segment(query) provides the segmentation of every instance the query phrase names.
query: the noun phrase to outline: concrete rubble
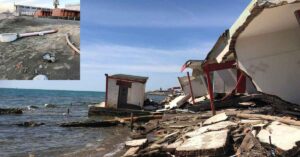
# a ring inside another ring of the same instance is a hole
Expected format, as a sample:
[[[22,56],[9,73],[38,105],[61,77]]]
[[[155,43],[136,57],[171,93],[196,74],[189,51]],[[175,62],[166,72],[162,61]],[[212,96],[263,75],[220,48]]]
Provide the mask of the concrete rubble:
[[[281,114],[273,111],[266,105],[254,106],[247,108],[227,108],[218,110],[216,115],[212,117],[209,110],[193,113],[184,112],[178,113],[171,113],[165,112],[162,119],[151,120],[143,124],[135,124],[131,136],[132,140],[126,143],[128,151],[123,155],[127,157],[132,156],[201,156],[236,156],[240,157],[253,156],[288,156],[295,157],[300,154],[300,128],[297,124],[298,120],[295,116]],[[277,122],[276,119],[285,119],[285,123]],[[264,116],[273,117],[266,119]],[[269,140],[271,135],[271,145]],[[257,116],[263,114],[263,116]]]

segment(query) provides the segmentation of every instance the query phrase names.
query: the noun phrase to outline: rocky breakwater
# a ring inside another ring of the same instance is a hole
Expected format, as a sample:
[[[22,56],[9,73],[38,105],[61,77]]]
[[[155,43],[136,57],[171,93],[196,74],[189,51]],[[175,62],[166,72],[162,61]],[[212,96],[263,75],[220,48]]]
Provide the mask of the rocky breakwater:
[[[22,109],[18,108],[0,108],[0,115],[15,114],[22,114],[23,113]]]

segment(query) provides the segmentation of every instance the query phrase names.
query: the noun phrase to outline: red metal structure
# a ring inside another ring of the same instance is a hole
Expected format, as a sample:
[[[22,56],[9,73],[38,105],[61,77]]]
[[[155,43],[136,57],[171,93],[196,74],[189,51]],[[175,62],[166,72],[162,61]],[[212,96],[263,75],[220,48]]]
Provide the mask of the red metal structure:
[[[195,104],[195,100],[192,87],[190,76],[189,72],[187,72],[188,79],[190,88],[191,95],[192,99],[194,105]]]
[[[212,113],[214,116],[216,113],[214,103],[213,86],[210,74],[210,72],[227,69],[234,68],[236,68],[236,61],[226,61],[228,62],[220,63],[214,63],[208,64],[210,63],[204,63],[202,66],[202,67],[206,74],[208,89],[209,94],[210,98],[210,102]],[[244,75],[238,70],[237,71],[237,84],[233,92],[244,93],[246,89],[246,79]]]

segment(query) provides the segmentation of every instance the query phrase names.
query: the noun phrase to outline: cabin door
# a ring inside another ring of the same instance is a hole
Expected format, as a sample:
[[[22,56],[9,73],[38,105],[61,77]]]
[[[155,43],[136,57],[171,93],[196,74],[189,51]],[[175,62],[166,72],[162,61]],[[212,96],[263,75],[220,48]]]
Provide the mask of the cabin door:
[[[127,104],[128,91],[128,87],[124,86],[119,86],[119,90],[118,101],[118,108],[122,108],[123,105],[125,107]]]

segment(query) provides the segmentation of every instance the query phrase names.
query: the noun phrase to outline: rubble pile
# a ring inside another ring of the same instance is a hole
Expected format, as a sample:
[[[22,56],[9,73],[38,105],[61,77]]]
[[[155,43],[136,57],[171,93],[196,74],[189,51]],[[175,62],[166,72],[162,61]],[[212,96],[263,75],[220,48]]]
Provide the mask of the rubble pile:
[[[235,156],[239,157],[254,156],[287,156],[291,157],[300,155],[300,122],[297,118],[280,114],[276,114],[267,106],[253,108],[250,110],[245,108],[239,109],[225,109],[219,110],[215,116],[211,116],[210,111],[205,111],[195,114],[189,113],[165,114],[161,120],[152,120],[144,124],[135,124],[134,128],[131,134],[132,141],[127,141],[125,145],[128,150],[123,156],[125,157],[134,156],[182,156]]]

